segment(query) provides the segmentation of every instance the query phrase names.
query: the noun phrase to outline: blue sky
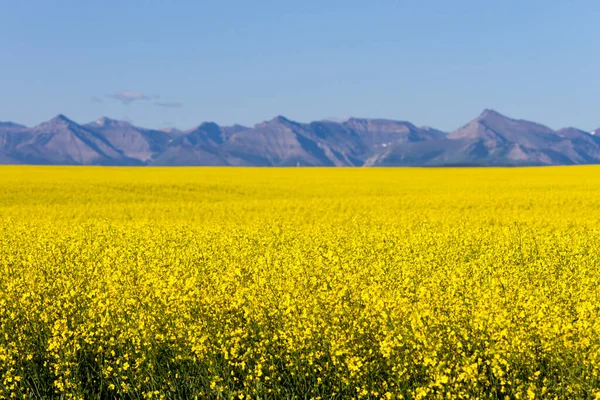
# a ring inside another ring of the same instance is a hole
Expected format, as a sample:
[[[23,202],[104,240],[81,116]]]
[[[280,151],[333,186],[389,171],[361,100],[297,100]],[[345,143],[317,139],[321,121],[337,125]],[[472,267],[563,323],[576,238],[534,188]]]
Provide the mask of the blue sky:
[[[79,122],[88,122],[102,116],[130,120],[141,126],[190,128],[204,121],[251,124],[280,114],[301,121],[352,116],[400,119],[451,131],[479,114],[485,108],[493,108],[512,117],[531,119],[556,128],[573,125],[588,130],[600,127],[600,43],[599,38],[600,2],[596,0],[386,0],[218,1],[114,0],[92,1],[70,0],[51,2],[44,0],[10,1],[0,1],[0,119],[32,125],[62,113]]]

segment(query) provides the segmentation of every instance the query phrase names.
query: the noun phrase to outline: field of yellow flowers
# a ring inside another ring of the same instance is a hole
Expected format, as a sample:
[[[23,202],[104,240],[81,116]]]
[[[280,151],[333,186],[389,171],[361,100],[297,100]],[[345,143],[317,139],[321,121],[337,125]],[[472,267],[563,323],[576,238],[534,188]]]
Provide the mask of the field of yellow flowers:
[[[600,167],[494,169],[325,169],[0,167],[0,398],[150,398],[373,399],[537,399],[600,398]]]

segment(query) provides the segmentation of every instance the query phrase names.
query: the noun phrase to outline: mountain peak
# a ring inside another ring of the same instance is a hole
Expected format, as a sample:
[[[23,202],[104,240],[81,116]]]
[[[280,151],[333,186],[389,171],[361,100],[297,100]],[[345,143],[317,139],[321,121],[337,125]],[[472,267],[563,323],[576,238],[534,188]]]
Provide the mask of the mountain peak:
[[[115,120],[113,120],[105,116],[98,119],[96,122],[97,125],[102,126],[109,124]]]
[[[199,125],[197,129],[218,129],[219,127],[219,125],[214,122],[207,121],[209,122],[204,122]]]
[[[286,123],[292,123],[294,122],[285,117],[281,115],[279,115],[275,117],[270,121],[268,122]]]
[[[64,115],[63,114],[59,114],[50,120],[39,125],[47,128],[60,127],[67,127],[70,125],[75,124],[75,123]]]
[[[493,109],[484,109],[477,119],[481,120],[489,118],[502,118],[507,119],[509,118]]]
[[[278,115],[270,120],[261,122],[256,124],[255,123],[255,127],[262,127],[270,125],[287,125],[291,124],[296,125],[298,124],[281,115]]]
[[[220,126],[214,122],[207,121],[209,122],[203,122],[199,125],[187,131],[188,133],[199,132],[211,133],[212,132],[220,133],[221,131]]]
[[[221,133],[221,129],[218,124],[217,124],[213,122],[204,122],[190,132],[195,132],[199,133],[201,132],[207,135],[216,140],[216,139],[220,137]]]
[[[50,120],[50,122],[56,122],[71,123],[72,121],[63,114],[59,114]]]

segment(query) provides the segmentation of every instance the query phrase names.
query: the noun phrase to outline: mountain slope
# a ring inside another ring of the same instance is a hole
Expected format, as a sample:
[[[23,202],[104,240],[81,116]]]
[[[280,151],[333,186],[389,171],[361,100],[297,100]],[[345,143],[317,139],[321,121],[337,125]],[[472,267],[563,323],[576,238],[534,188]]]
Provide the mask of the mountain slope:
[[[524,165],[561,165],[595,163],[600,162],[600,142],[588,133],[572,128],[555,131],[543,125],[528,121],[512,119],[492,110],[485,110],[482,114],[464,126],[448,134],[446,140],[434,140],[424,143],[395,146],[366,161],[366,165],[418,165],[431,166],[454,165],[466,166],[471,165],[507,166]]]
[[[399,144],[435,140],[442,139],[446,136],[443,132],[429,128],[419,128],[409,122],[380,119],[361,119],[351,118],[343,123],[343,126],[357,134],[364,144],[365,148],[370,149],[370,152],[376,151],[382,148]]]
[[[144,163],[148,162],[165,150],[172,136],[168,133],[163,131],[145,129],[134,126],[128,122],[114,120],[104,117],[94,122],[84,125],[84,128],[97,133],[101,136],[116,149],[129,158],[138,160]]]
[[[233,133],[221,147],[224,157],[230,165],[292,166],[298,165],[309,166],[321,165],[325,166],[346,165],[345,161],[337,158],[331,149],[329,144],[322,140],[317,139],[308,125],[290,121],[281,115],[269,121],[260,123],[249,129]]]
[[[205,122],[193,129],[182,131],[176,129],[154,130],[137,127],[127,122],[103,118],[82,126],[61,115],[32,128],[10,122],[0,122],[0,163],[7,164],[140,165],[212,165],[257,166],[474,166],[560,165],[600,163],[600,136],[573,128],[567,128],[556,131],[534,122],[509,118],[489,108],[466,125],[448,134],[430,127],[418,127],[409,122],[380,119],[351,118],[343,122],[321,121],[301,123],[279,116],[251,127],[238,125],[222,127],[212,122]]]
[[[418,128],[410,123],[401,121],[358,119],[353,118],[341,123],[326,121],[319,121],[306,124],[298,123],[279,116],[269,121],[258,124],[250,129],[240,131],[232,135],[223,146],[224,155],[231,165],[312,165],[335,166],[362,166],[368,157],[391,145],[433,140],[445,137],[443,132],[428,128]]]
[[[34,127],[2,132],[0,136],[0,149],[3,154],[20,163],[33,164],[55,164],[76,165],[80,164],[91,165],[126,165],[139,164],[140,161],[124,156],[120,151],[113,147],[109,141],[101,135],[79,125],[62,115],[58,115],[51,120]]]
[[[181,133],[176,137],[172,137],[162,152],[151,163],[151,165],[178,165],[191,166],[214,165],[228,165],[226,161],[219,155],[220,152],[219,147],[224,141],[224,135],[220,127],[214,123],[207,122],[190,131]]]

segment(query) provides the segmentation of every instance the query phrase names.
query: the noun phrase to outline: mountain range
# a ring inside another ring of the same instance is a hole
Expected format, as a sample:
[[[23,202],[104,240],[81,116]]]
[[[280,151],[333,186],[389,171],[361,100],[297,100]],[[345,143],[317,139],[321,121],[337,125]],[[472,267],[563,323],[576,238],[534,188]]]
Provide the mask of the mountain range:
[[[81,125],[61,114],[33,128],[10,122],[0,122],[0,164],[178,166],[206,165],[225,166],[496,166],[563,165],[600,163],[600,136],[574,128],[567,128],[556,131],[538,123],[510,118],[487,108],[478,117],[452,132],[445,132],[428,127],[418,127],[409,122],[380,119],[366,119],[352,118],[342,122],[322,121],[299,123],[280,116],[253,126],[220,126],[211,122],[205,122],[193,129],[185,131],[174,129],[166,130],[141,128],[124,121],[113,120],[105,117],[93,122]]]

